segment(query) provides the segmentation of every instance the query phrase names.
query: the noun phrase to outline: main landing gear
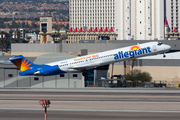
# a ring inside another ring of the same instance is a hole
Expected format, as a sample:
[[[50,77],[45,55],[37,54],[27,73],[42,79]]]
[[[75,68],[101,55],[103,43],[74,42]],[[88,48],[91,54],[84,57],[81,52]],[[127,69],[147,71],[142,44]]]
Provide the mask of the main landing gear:
[[[85,70],[83,70],[82,73],[83,76],[86,76],[87,75],[87,71]]]

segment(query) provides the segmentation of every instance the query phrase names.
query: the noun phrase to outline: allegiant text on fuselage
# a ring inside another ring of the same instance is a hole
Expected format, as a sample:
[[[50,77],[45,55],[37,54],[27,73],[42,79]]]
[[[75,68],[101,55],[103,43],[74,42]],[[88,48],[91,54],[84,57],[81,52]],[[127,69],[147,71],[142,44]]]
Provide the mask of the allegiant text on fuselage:
[[[151,47],[147,47],[147,48],[138,49],[130,51],[125,52],[121,51],[120,51],[116,54],[114,54],[114,59],[117,60],[125,58],[130,58],[128,57],[133,58],[136,56],[143,55],[149,53],[151,53]]]

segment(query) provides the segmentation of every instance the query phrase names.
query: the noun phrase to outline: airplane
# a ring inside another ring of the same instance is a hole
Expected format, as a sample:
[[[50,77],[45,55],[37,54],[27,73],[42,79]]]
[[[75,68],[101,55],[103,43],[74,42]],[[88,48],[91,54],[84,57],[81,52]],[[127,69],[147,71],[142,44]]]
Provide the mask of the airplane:
[[[83,56],[69,59],[50,63],[41,65],[38,65],[31,62],[22,56],[23,55],[19,55],[6,59],[10,61],[22,71],[18,74],[21,76],[48,76],[62,74],[69,72],[82,72],[83,75],[85,75],[85,71],[89,69],[95,68],[101,66],[107,65],[112,63],[134,59],[141,57],[153,55],[161,53],[164,53],[162,57],[165,57],[165,52],[169,51],[171,48],[171,46],[164,44],[160,42],[146,42],[148,43],[139,44],[126,47],[111,50],[93,54]]]

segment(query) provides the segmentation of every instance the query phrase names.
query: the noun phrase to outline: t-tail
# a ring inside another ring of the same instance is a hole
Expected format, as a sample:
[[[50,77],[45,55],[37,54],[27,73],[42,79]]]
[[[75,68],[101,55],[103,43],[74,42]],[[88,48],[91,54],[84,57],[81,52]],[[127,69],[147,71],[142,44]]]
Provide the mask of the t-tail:
[[[25,58],[23,57],[25,56],[19,55],[12,57],[7,60],[9,60],[22,71],[22,72],[32,68],[36,66],[36,65],[31,62]]]

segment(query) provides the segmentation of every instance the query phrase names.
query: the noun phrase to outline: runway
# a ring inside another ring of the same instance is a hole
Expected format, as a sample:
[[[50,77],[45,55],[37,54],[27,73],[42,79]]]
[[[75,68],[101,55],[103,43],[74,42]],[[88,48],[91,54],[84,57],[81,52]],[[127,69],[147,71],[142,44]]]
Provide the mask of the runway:
[[[68,111],[48,111],[47,119],[50,120],[153,120],[179,120],[179,113],[146,113],[140,112],[142,113],[130,112],[90,112],[84,112],[72,111],[74,112]],[[43,111],[10,111],[6,110],[4,111],[0,110],[0,115],[1,120],[44,120]]]
[[[48,119],[53,120],[81,120],[79,119],[88,120],[92,119],[95,120],[115,120],[119,119],[126,120],[148,120],[153,119],[164,120],[175,119],[175,120],[180,118],[180,94],[179,89],[160,88],[156,89],[142,88],[120,88],[116,89],[102,88],[95,88],[73,89],[22,89],[0,89],[0,120],[28,120],[33,119],[40,120],[44,119],[44,112],[43,108],[39,105],[38,101],[41,100],[47,99],[51,101],[50,108],[48,108]]]

